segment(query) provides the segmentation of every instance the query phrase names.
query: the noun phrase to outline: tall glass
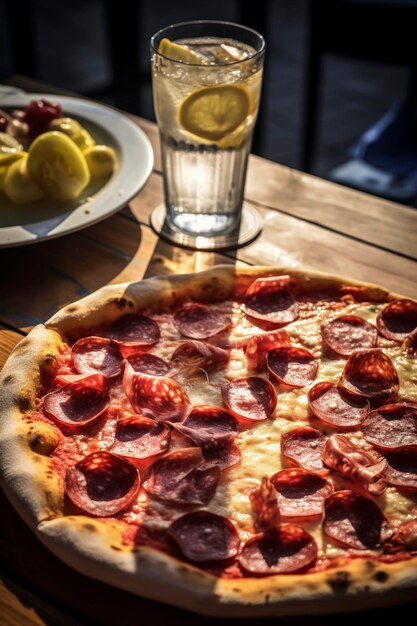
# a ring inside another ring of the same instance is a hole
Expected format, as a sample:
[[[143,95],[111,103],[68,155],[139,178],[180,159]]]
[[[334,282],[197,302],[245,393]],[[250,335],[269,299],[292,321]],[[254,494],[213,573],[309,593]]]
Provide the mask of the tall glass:
[[[255,31],[232,23],[211,21],[195,21],[170,26],[159,31],[151,38],[152,70],[154,106],[160,133],[166,214],[166,220],[171,229],[194,236],[212,237],[226,233],[236,228],[240,221],[248,158],[259,106],[265,48],[264,38]]]

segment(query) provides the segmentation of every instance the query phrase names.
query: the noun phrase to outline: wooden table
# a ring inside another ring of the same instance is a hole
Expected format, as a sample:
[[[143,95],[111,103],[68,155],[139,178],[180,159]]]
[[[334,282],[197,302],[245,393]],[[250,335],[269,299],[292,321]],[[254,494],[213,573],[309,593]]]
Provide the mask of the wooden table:
[[[254,156],[250,160],[245,197],[260,211],[265,223],[262,235],[250,245],[235,252],[220,253],[194,252],[171,246],[159,239],[149,226],[149,214],[162,199],[161,161],[156,126],[145,120],[133,118],[151,139],[155,155],[155,168],[145,188],[124,210],[98,224],[78,233],[30,246],[0,250],[0,368],[13,347],[34,325],[47,319],[58,309],[106,284],[140,279],[152,275],[199,271],[219,263],[266,264],[311,268],[380,284],[399,293],[417,297],[417,210],[348,189]],[[7,626],[14,624],[102,624],[163,626],[181,621],[185,625],[224,622],[195,616],[184,611],[139,598],[79,575],[60,562],[39,543],[0,492],[0,574],[5,584],[0,590],[0,624]],[[30,91],[53,91],[47,87],[19,77],[13,83]],[[382,615],[398,619],[399,609],[393,608],[371,614],[376,619]],[[319,617],[308,621],[330,626],[334,618]],[[36,613],[28,611],[18,599],[36,608]],[[341,615],[338,619],[347,624],[352,618]],[[296,618],[290,618],[285,623],[302,623]],[[403,606],[403,610],[415,610],[417,606]]]

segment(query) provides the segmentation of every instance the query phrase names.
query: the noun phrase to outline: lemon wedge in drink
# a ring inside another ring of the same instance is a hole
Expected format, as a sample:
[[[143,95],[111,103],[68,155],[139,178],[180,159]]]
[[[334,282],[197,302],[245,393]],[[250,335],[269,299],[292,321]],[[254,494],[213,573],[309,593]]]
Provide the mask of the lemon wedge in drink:
[[[160,42],[158,48],[158,53],[172,60],[192,64],[203,64],[202,57],[186,46],[175,43],[171,41],[167,38],[163,38]]]
[[[242,124],[250,112],[251,106],[249,93],[243,86],[237,85],[218,85],[220,86],[204,87],[191,92],[182,102],[179,111],[179,121],[183,128],[194,135],[208,140],[217,142],[230,134]]]

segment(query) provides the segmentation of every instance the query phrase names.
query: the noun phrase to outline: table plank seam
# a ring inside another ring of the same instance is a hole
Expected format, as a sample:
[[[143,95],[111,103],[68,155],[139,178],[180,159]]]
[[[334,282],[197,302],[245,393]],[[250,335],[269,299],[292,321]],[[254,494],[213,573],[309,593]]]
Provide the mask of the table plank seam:
[[[12,331],[22,336],[23,337],[27,336],[28,333],[25,331],[7,322],[0,319],[0,331],[3,329]]]

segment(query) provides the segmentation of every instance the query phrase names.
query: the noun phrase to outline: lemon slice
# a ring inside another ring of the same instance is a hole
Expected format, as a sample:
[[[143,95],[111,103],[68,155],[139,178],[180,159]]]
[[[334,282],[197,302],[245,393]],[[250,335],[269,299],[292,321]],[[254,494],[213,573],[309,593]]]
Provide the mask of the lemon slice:
[[[179,114],[179,120],[184,129],[193,134],[212,141],[218,141],[230,134],[243,122],[250,112],[250,95],[244,87],[237,85],[219,85],[221,86],[206,87],[196,90],[187,96],[180,105]]]
[[[170,59],[181,62],[193,64],[202,64],[202,57],[196,53],[191,49],[183,45],[178,44],[171,41],[167,38],[163,38],[160,42],[158,48],[158,53]]]

